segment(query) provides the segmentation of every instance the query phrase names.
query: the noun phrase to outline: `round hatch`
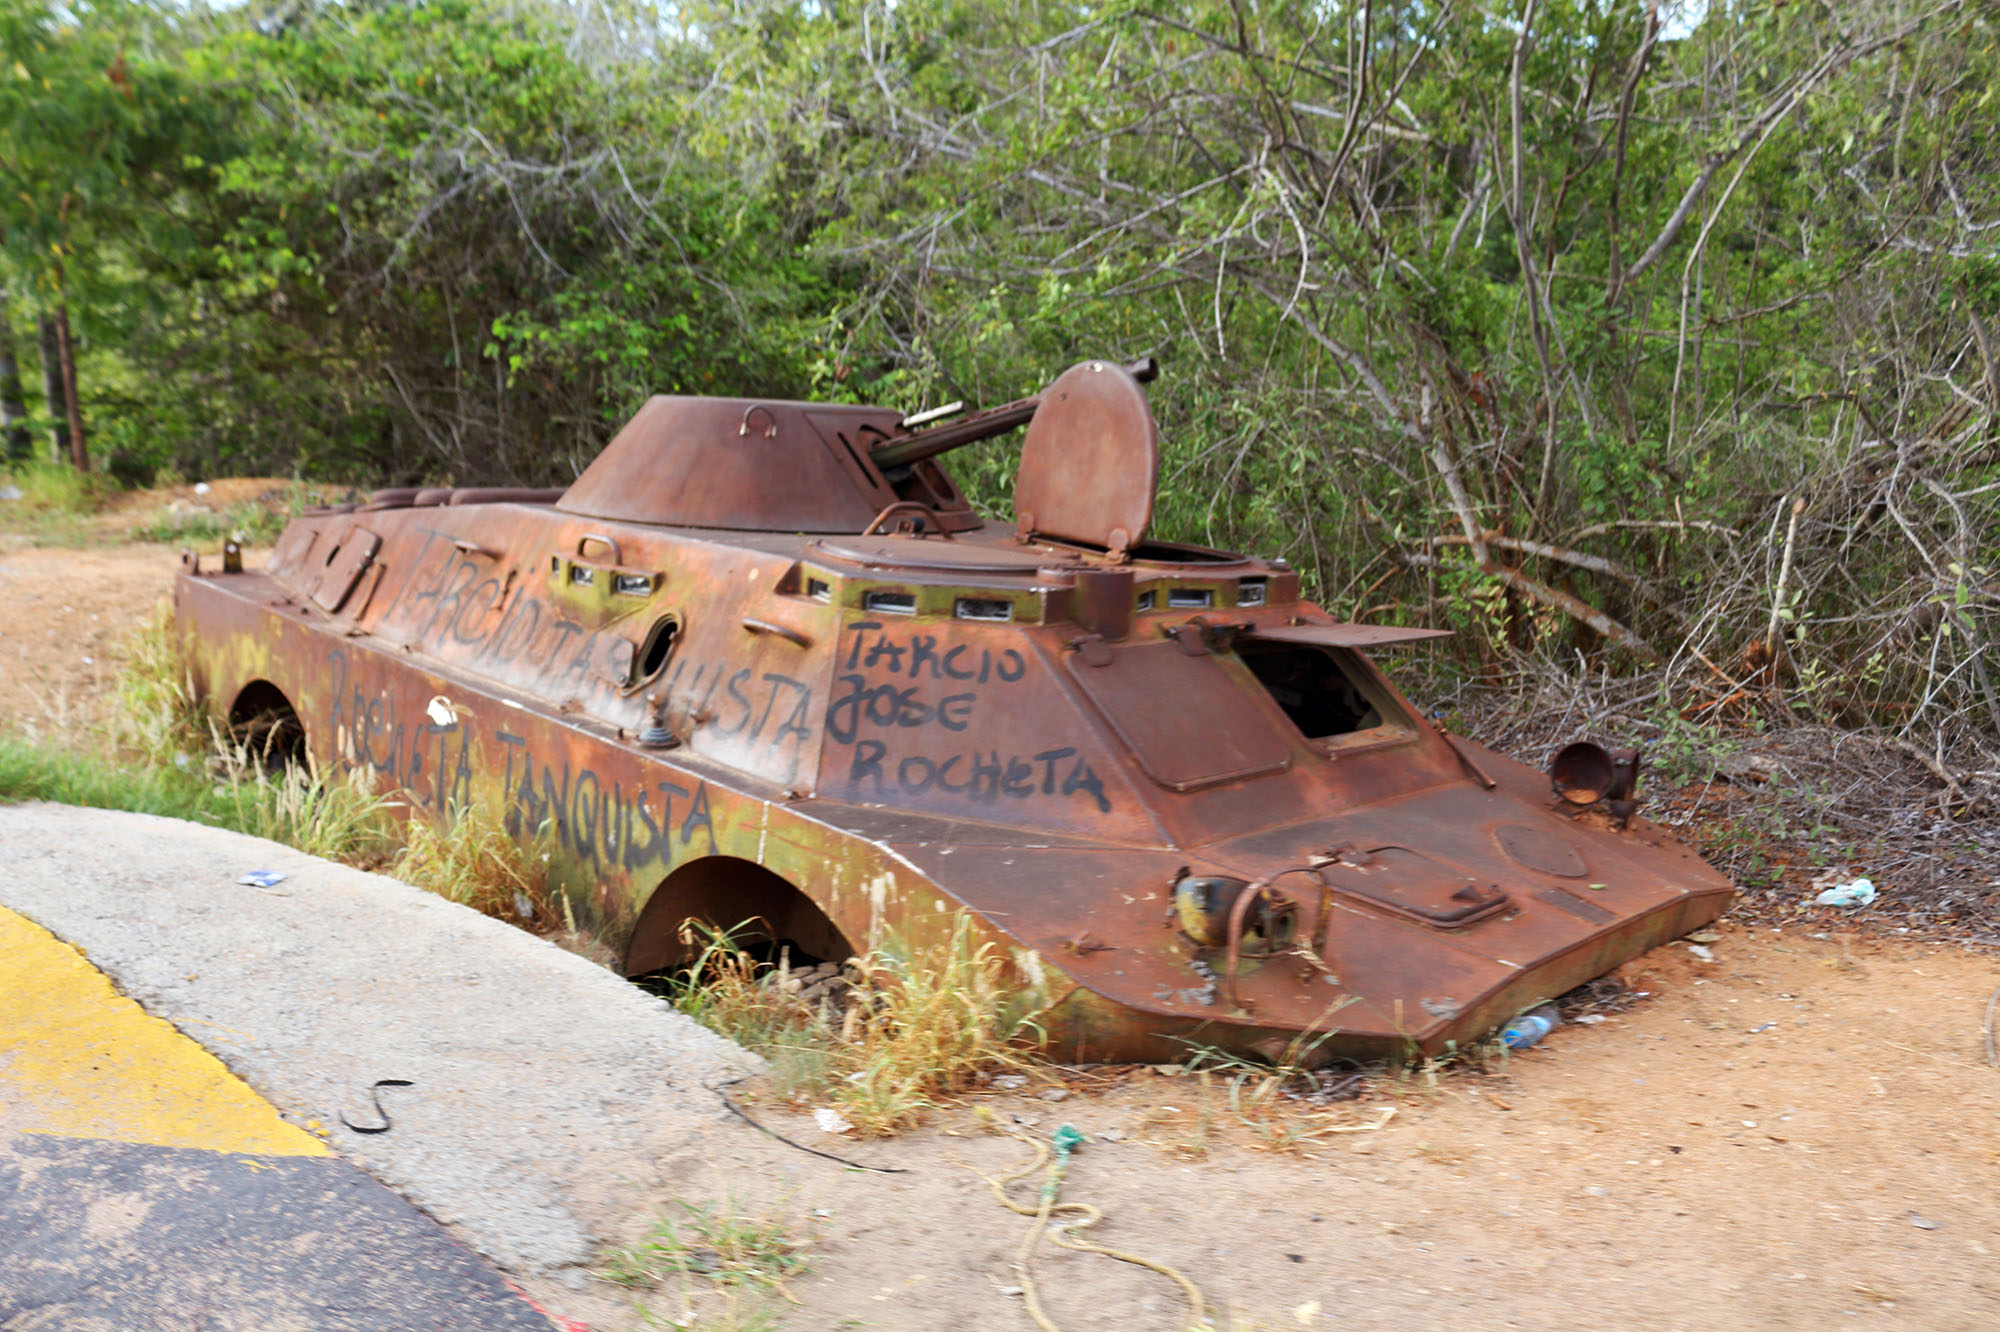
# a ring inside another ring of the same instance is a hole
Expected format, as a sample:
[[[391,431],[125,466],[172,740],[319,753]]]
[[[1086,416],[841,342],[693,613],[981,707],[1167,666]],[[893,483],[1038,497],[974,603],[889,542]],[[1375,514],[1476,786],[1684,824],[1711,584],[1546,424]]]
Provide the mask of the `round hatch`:
[[[1102,361],[1073,366],[1044,391],[1023,443],[1015,494],[1018,533],[1024,538],[1043,538],[1104,550],[1120,561],[1142,541],[1153,512],[1160,438],[1141,384],[1126,368]]]
[[[1501,850],[1521,865],[1558,877],[1581,878],[1587,874],[1587,865],[1575,846],[1547,830],[1521,824],[1507,824],[1496,828],[1493,835]]]

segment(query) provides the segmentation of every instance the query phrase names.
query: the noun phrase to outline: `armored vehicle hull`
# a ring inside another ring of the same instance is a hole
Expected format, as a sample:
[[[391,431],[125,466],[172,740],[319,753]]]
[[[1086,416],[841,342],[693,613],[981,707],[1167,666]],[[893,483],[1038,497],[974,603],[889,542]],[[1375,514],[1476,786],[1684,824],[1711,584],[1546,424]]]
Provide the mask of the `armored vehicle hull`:
[[[358,509],[311,513],[290,524],[261,572],[185,559],[174,598],[196,687],[234,725],[272,724],[324,766],[368,770],[431,818],[481,804],[521,838],[553,837],[576,916],[592,922],[634,975],[685,961],[684,920],[755,927],[806,956],[835,959],[898,933],[920,948],[966,920],[1010,960],[1058,1054],[1077,1059],[1175,1060],[1193,1044],[1276,1058],[1307,1043],[1315,1058],[1441,1052],[1720,914],[1731,886],[1662,830],[1629,812],[1430,726],[1365,655],[1430,631],[1339,623],[1304,600],[1285,563],[1147,541],[1157,437],[1132,372],[1092,362],[1006,412],[1029,423],[1013,529],[979,521],[930,455],[979,435],[981,419],[923,431],[875,408],[656,398],[566,492],[384,492]]]

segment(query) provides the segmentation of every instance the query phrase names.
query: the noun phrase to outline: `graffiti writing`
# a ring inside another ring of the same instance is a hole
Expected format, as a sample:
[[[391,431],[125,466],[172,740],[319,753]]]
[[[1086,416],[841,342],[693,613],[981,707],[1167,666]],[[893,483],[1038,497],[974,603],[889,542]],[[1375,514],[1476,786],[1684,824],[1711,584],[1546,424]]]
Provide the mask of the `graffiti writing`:
[[[743,666],[729,672],[727,666],[696,662],[690,674],[687,659],[679,660],[663,682],[663,691],[671,698],[685,698],[688,714],[702,717],[710,735],[752,743],[762,740],[773,750],[788,741],[808,741],[813,733],[813,690],[807,683],[777,672],[757,672]]]
[[[441,725],[425,714],[412,721],[401,716],[391,697],[369,694],[357,683],[350,685],[347,652],[336,649],[328,656],[331,679],[330,725],[337,754],[346,766],[375,771],[383,786],[413,794],[430,793],[425,803],[441,812],[469,801],[473,776],[470,733],[460,725]],[[435,741],[435,764],[430,762]]]
[[[566,754],[557,759],[539,757],[526,736],[495,728],[489,734],[505,753],[501,790],[505,827],[510,836],[526,840],[546,829],[563,852],[586,865],[631,870],[660,868],[691,844],[714,855],[718,847],[708,787],[704,780],[633,782],[608,777],[591,767],[576,767]],[[347,652],[337,649],[328,656],[334,696],[327,716],[342,765],[375,771],[381,784],[442,815],[470,804],[475,770],[473,750],[478,738],[473,714],[461,708],[452,722],[441,725],[426,713],[413,721],[400,715],[394,695],[373,694],[351,679]]]
[[[1020,651],[1010,648],[997,651],[958,643],[940,653],[935,634],[914,633],[905,644],[883,633],[884,625],[877,622],[859,622],[852,626],[853,639],[842,669],[850,671],[860,668],[893,676],[902,675],[910,679],[969,681],[984,685],[993,679],[1006,684],[1020,681],[1026,673],[1027,661]]]
[[[962,732],[968,727],[978,695],[971,692],[955,693],[932,703],[921,697],[921,686],[901,686],[894,683],[870,684],[866,676],[846,673],[838,678],[836,691],[829,703],[826,725],[828,735],[842,744],[853,743],[861,726],[919,728],[933,724],[948,730]]]
[[[915,754],[887,763],[887,745],[874,739],[856,743],[848,777],[851,784],[872,783],[874,794],[886,794],[885,781],[892,778],[899,792],[914,796],[933,789],[983,802],[993,802],[1003,797],[1026,798],[1037,794],[1071,796],[1081,793],[1090,796],[1102,813],[1112,809],[1102,783],[1087,761],[1078,757],[1075,747],[1062,747],[1036,752],[1031,759],[1020,755],[1003,756],[999,750],[972,751],[939,759]]]
[[[421,570],[383,613],[417,644],[497,674],[519,660],[532,665],[534,692],[614,715],[640,706],[627,690],[637,649],[626,624],[589,628],[515,584],[515,574],[495,575],[486,565],[448,545],[428,565],[442,534],[429,533],[415,560]],[[668,674],[656,685],[678,715],[700,719],[704,744],[719,743],[734,751],[732,759],[779,781],[794,782],[815,733],[815,698],[810,684],[779,672],[761,672],[736,664],[689,663],[687,653],[676,653]],[[1016,679],[1026,665],[1015,652],[1009,660],[955,663],[952,668]]]
[[[921,796],[932,791],[981,804],[1041,796],[1090,799],[1101,813],[1113,808],[1101,778],[1074,745],[1013,752],[994,747],[968,747],[958,752],[891,753],[931,733],[966,734],[984,706],[1006,707],[1008,693],[1028,674],[1028,661],[1020,650],[957,644],[940,651],[935,634],[892,635],[881,622],[865,621],[854,624],[828,704],[825,726],[828,739],[851,748],[845,777],[848,787],[863,797]]]
[[[535,759],[525,737],[497,730],[493,738],[506,748],[504,780],[507,832],[517,838],[528,838],[547,826],[567,853],[588,865],[614,865],[629,870],[673,859],[673,845],[686,846],[703,833],[709,854],[716,854],[717,844],[706,782],[697,780],[692,787],[664,779],[627,789],[621,780],[609,783],[590,767],[574,772],[566,756],[559,765]]]
[[[447,546],[449,553],[431,565],[426,562],[437,542],[450,540],[442,534],[427,532],[413,563],[429,574],[410,579],[383,613],[384,622],[394,622],[417,643],[488,668],[502,668],[524,658],[535,664],[535,678],[541,687],[587,703],[614,700],[629,673],[634,649],[630,638],[609,626],[592,629],[517,589],[515,572],[495,573],[487,563]]]

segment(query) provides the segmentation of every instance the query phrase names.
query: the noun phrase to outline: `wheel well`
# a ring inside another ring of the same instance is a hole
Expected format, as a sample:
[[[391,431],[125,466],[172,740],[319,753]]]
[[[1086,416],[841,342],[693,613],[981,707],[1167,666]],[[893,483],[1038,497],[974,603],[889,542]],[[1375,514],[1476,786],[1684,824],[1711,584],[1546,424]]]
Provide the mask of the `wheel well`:
[[[625,973],[635,976],[692,962],[703,942],[683,943],[679,936],[683,924],[691,919],[725,931],[745,944],[789,945],[794,962],[840,961],[854,953],[851,943],[808,895],[781,876],[748,860],[712,855],[673,870],[648,899],[636,923],[626,955]]]
[[[298,713],[286,695],[269,681],[258,679],[250,682],[240,690],[230,708],[228,722],[231,738],[254,756],[287,765],[304,760],[306,755],[304,727]]]

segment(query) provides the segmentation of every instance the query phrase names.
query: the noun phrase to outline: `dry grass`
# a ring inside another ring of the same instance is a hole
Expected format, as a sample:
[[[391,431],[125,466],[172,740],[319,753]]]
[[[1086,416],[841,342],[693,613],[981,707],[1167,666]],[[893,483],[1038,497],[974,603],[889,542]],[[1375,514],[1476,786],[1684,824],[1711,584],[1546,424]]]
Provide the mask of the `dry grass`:
[[[1024,1064],[1026,1047],[1041,1035],[1026,1001],[989,943],[974,944],[971,919],[961,914],[945,947],[917,952],[893,937],[863,959],[854,997],[843,1020],[835,1061],[840,1070],[836,1107],[863,1132],[888,1132],[917,1122],[937,1098],[966,1090],[979,1075]]]
[[[1360,1070],[1319,1068],[1313,1054],[1334,1032],[1325,1030],[1297,1037],[1275,1064],[1266,1064],[1207,1048],[1198,1049],[1189,1059],[1196,1085],[1197,1121],[1185,1136],[1168,1142],[1171,1149],[1184,1156],[1204,1155],[1216,1130],[1217,1112],[1210,1099],[1218,1087],[1232,1138],[1255,1150],[1304,1153],[1325,1140],[1380,1129],[1396,1111],[1379,1105],[1366,1110],[1328,1108],[1368,1093],[1392,1099],[1435,1090],[1441,1072],[1454,1060],[1428,1060],[1404,1064],[1381,1062]]]
[[[850,965],[845,1007],[804,1002],[786,991],[784,968],[764,965],[734,945],[727,932],[708,932],[702,953],[672,995],[681,1010],[767,1057],[778,1094],[831,1106],[863,1134],[886,1134],[917,1124],[936,1104],[974,1086],[984,1073],[1027,1066],[1040,1033],[1028,1004],[990,944],[974,942],[971,920],[960,917],[943,946],[919,950],[893,938]]]
[[[117,688],[111,741],[117,749],[145,763],[185,765],[199,757],[222,747],[196,694],[175,629],[170,605],[163,599],[145,625],[131,640]]]
[[[701,945],[699,954],[683,975],[667,984],[667,995],[680,1011],[762,1055],[770,1065],[772,1086],[780,1096],[793,1097],[820,1090],[831,1080],[832,1042],[837,1038],[838,1026],[828,1007],[802,1001],[783,984],[787,967],[782,959],[777,968],[761,962],[737,944],[734,931],[720,930],[692,920],[682,927],[682,942]]]
[[[237,748],[213,758],[225,771],[216,789],[233,813],[227,824],[241,832],[289,845],[313,856],[368,868],[378,867],[392,855],[400,836],[397,799],[376,793],[365,772],[329,773],[310,760],[269,768],[257,757]]]
[[[546,826],[524,847],[481,805],[454,808],[442,824],[420,816],[411,819],[403,831],[404,841],[387,870],[393,876],[488,915],[546,929],[565,923],[565,914],[550,883],[553,843],[552,829]]]

